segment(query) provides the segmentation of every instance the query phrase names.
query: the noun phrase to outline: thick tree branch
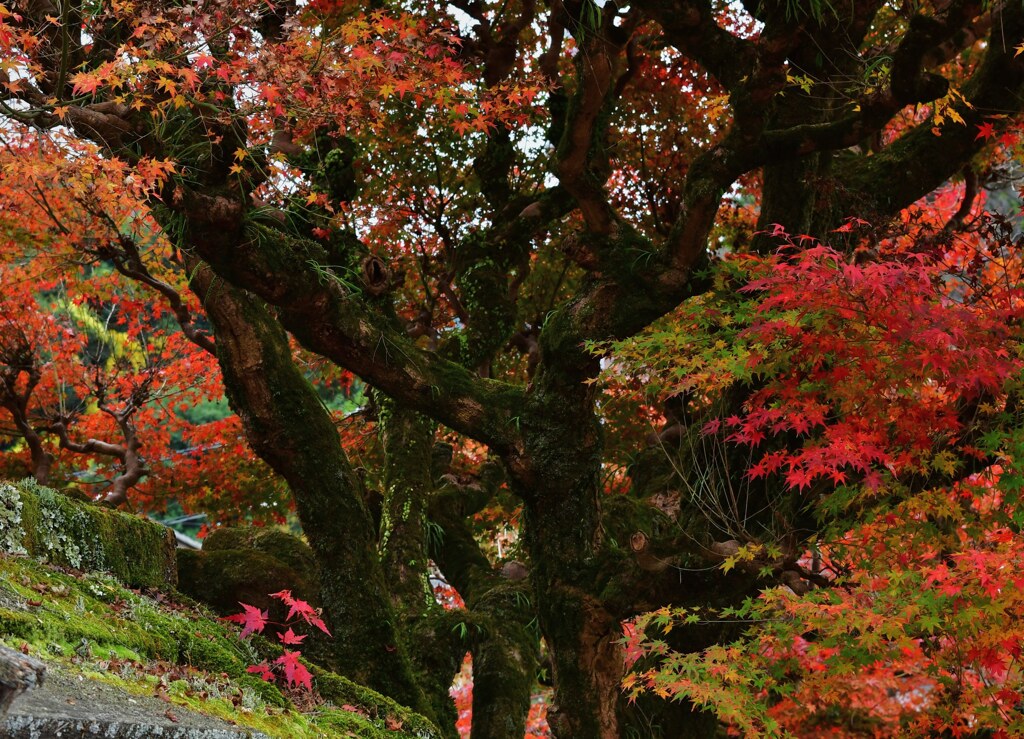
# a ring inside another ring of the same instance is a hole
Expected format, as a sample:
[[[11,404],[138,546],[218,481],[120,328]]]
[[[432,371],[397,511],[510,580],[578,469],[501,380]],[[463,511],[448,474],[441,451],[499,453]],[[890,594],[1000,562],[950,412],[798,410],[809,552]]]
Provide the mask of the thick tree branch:
[[[927,71],[948,60],[947,54],[959,48],[945,46],[981,8],[980,3],[953,3],[940,17],[915,16],[909,31],[895,50],[889,89],[850,103],[858,111],[828,122],[802,124],[765,132],[751,155],[751,161],[764,165],[775,163],[821,151],[835,150],[850,147],[880,131],[898,111],[909,105],[935,100],[948,92],[948,81]]]
[[[578,41],[585,44],[585,51],[576,56],[577,90],[570,101],[565,130],[558,151],[558,175],[560,182],[576,201],[590,232],[600,235],[608,234],[618,218],[608,200],[603,184],[607,176],[608,156],[605,142],[607,122],[605,114],[612,103],[618,71],[621,48],[600,35],[583,37]]]
[[[833,175],[856,201],[869,202],[878,214],[894,214],[948,180],[976,153],[987,143],[977,137],[977,127],[988,120],[999,130],[1011,119],[1007,115],[1024,110],[1024,57],[1014,57],[1014,47],[1024,41],[1024,11],[1019,3],[1011,3],[1003,10],[998,37],[992,39],[983,62],[962,90],[971,108],[957,108],[965,123],[947,122],[940,126],[937,136],[930,121],[919,125],[873,156],[838,162]]]
[[[318,243],[290,236],[267,226],[245,221],[241,204],[224,196],[210,196],[176,184],[165,199],[187,214],[190,224],[190,242],[196,253],[229,283],[247,289],[278,308],[278,319],[304,346],[340,364],[402,403],[496,449],[509,449],[514,443],[515,429],[510,420],[522,392],[511,385],[479,378],[466,368],[419,349],[387,320],[371,312],[364,302],[319,267],[333,261]]]
[[[722,28],[715,20],[714,11],[709,0],[643,0],[636,5],[659,23],[664,31],[666,40],[684,55],[694,60],[728,90],[734,90],[753,71],[756,51],[754,43],[736,36]]]

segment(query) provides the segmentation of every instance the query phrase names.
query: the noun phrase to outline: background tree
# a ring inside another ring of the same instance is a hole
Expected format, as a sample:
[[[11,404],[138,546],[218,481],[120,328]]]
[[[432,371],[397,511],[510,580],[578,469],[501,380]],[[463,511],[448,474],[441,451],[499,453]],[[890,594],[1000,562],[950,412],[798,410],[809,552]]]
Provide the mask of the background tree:
[[[839,590],[799,561],[809,544],[835,530],[814,504],[849,489],[877,491],[881,472],[920,477],[898,496],[964,480],[1006,452],[1005,443],[977,444],[982,427],[1001,428],[1014,403],[1004,387],[1017,365],[997,353],[955,356],[967,338],[990,341],[1017,325],[1012,312],[939,311],[962,294],[934,297],[935,285],[972,274],[944,245],[969,226],[977,191],[999,178],[999,159],[1014,148],[1024,74],[1022,5],[948,0],[896,6],[881,2],[531,2],[242,4],[229,0],[187,6],[156,2],[18,3],[0,10],[8,151],[38,167],[4,169],[5,192],[64,173],[70,192],[96,197],[97,170],[107,171],[95,218],[129,197],[164,237],[158,280],[129,232],[98,253],[83,232],[70,245],[166,300],[187,338],[215,349],[227,393],[254,451],[286,481],[322,571],[323,603],[337,646],[330,665],[448,724],[446,687],[466,645],[475,657],[474,732],[481,736],[521,736],[536,656],[534,613],[549,655],[556,697],[548,719],[556,736],[618,736],[643,715],[647,732],[709,731],[687,705],[632,712],[621,699],[623,621],[660,605],[736,609],[760,588]],[[749,370],[706,385],[686,343],[678,372],[692,380],[661,397],[662,407],[601,388],[601,352],[629,353],[621,341],[672,317],[668,333],[686,335],[695,320],[701,337],[739,353]],[[292,340],[374,387],[381,471],[367,482],[296,355]],[[699,313],[716,299],[743,304],[741,286],[753,278],[768,311],[796,311],[807,283],[891,308],[857,323],[854,310],[816,313],[807,335],[836,338],[832,349],[799,345],[806,325],[750,318],[745,334]],[[882,248],[883,233],[854,231],[862,222],[885,226],[955,176],[965,180],[963,201],[938,229],[915,232],[909,252]],[[466,521],[509,496],[521,510],[521,553],[529,578],[511,577],[483,553]],[[931,331],[915,356],[889,351],[867,366],[868,346],[895,340],[890,324],[905,307],[916,317],[966,322],[964,328]],[[452,638],[451,621],[425,597],[430,557],[467,600],[468,645]],[[831,420],[854,419],[864,397],[904,399],[890,438],[861,438]],[[673,650],[698,655],[739,637],[744,624],[699,618],[679,634]],[[881,383],[833,397],[821,389],[838,367],[861,364]],[[46,233],[20,231],[15,218],[7,233],[45,255]],[[718,444],[692,433],[720,416],[730,431]],[[772,274],[736,269],[736,255],[758,256]],[[983,360],[989,372],[958,383],[954,371]],[[489,461],[471,466],[460,458],[480,444]],[[730,514],[740,489],[755,516]],[[771,437],[753,470],[748,447]],[[707,706],[718,703],[684,689],[670,692]],[[647,444],[638,416],[655,425],[654,447]],[[214,338],[192,317],[200,302]],[[828,235],[837,252],[823,252],[813,240]],[[919,471],[942,455],[938,478]]]

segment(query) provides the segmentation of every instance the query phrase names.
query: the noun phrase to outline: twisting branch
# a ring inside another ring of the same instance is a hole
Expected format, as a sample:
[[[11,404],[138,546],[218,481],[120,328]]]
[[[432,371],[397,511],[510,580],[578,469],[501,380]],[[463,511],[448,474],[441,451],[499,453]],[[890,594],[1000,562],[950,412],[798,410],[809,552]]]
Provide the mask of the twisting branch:
[[[201,349],[211,355],[217,355],[214,341],[210,336],[197,328],[195,318],[177,290],[170,284],[153,276],[144,263],[135,240],[129,236],[121,233],[107,212],[100,215],[108,222],[116,235],[120,250],[105,248],[101,250],[101,256],[110,259],[119,273],[151,288],[161,295],[171,309],[184,336]]]
[[[41,379],[41,372],[36,360],[36,356],[23,333],[16,330],[17,335],[12,344],[8,337],[0,335],[0,406],[10,414],[16,434],[24,440],[29,449],[32,475],[40,484],[48,484],[54,457],[46,450],[42,436],[32,423],[29,412],[29,407],[33,394]],[[24,386],[18,391],[18,382],[21,375],[25,375]]]
[[[754,44],[723,29],[715,20],[714,13],[709,0],[642,0],[636,4],[661,25],[667,41],[684,55],[693,59],[728,90],[736,89],[740,84],[754,69],[756,51]]]
[[[607,122],[604,117],[614,100],[621,53],[629,39],[629,31],[611,32],[612,17],[606,10],[614,10],[615,4],[610,2],[596,27],[586,24],[595,22],[594,17],[587,20],[579,15],[575,18],[575,36],[582,50],[576,55],[577,90],[570,102],[565,131],[558,152],[558,173],[560,182],[576,201],[589,231],[596,235],[605,236],[610,234],[619,218],[609,202],[604,186],[608,165],[608,154],[605,142]]]
[[[95,454],[119,460],[123,470],[113,478],[111,490],[104,496],[104,503],[116,506],[126,502],[128,491],[142,479],[149,471],[140,453],[142,443],[138,436],[133,420],[135,408],[131,405],[125,410],[117,411],[101,403],[99,409],[115,421],[124,439],[124,444],[116,444],[92,438],[80,443],[71,438],[68,429],[68,419],[64,418],[53,423],[48,427],[49,431],[57,435],[60,447],[69,451],[82,454]]]
[[[983,61],[961,90],[970,106],[957,108],[964,123],[943,123],[938,136],[933,132],[934,125],[928,121],[912,129],[873,156],[857,158],[837,163],[835,175],[852,198],[870,203],[877,212],[893,214],[940,185],[956,173],[986,142],[976,135],[977,127],[986,121],[992,123],[995,131],[1004,129],[1011,119],[1006,113],[1019,111],[1024,105],[1024,57],[1014,57],[1014,48],[1024,40],[1024,10],[1019,3],[1010,3],[1002,10],[999,29],[1001,39],[988,45]]]
[[[950,218],[944,226],[944,231],[950,231],[955,230],[961,227],[966,219],[970,214],[976,200],[978,193],[978,178],[977,174],[972,167],[968,166],[963,169],[964,183],[964,193],[960,205],[957,210]]]

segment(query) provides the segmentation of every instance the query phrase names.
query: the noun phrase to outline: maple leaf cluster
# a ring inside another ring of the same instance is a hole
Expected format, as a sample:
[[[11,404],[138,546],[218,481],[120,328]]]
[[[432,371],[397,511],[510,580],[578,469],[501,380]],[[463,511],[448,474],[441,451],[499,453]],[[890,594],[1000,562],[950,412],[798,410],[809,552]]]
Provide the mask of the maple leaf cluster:
[[[277,624],[277,638],[284,647],[301,645],[308,635],[295,633],[292,627],[300,622],[310,625],[330,636],[330,632],[321,618],[319,612],[307,602],[293,597],[290,590],[282,590],[269,596],[281,601],[289,610],[284,623]],[[248,672],[257,674],[264,680],[271,682],[280,677],[287,686],[312,690],[312,675],[301,661],[301,651],[297,649],[293,651],[285,648],[280,656],[269,663],[265,662],[247,667]],[[242,602],[243,612],[224,619],[243,625],[239,638],[244,638],[254,633],[261,634],[270,623],[268,612]]]
[[[1010,228],[988,222],[956,242],[938,240],[944,220],[941,209],[909,209],[894,232],[874,241],[869,253],[842,254],[818,243],[784,247],[773,255],[728,257],[720,279],[746,284],[725,301],[710,295],[681,311],[672,326],[658,326],[636,343],[621,343],[608,372],[627,391],[629,371],[641,372],[655,392],[689,397],[700,435],[749,450],[747,479],[776,480],[793,494],[814,494],[807,504],[824,525],[813,549],[792,555],[793,566],[817,587],[769,587],[737,608],[663,608],[627,624],[624,639],[630,672],[623,685],[633,699],[644,693],[692,701],[745,735],[811,735],[820,723],[875,726],[878,735],[928,736],[969,731],[973,725],[999,727],[996,736],[1011,736],[1024,729],[1017,709],[1024,687],[1020,666],[1024,545],[1020,538],[1020,434],[1013,403],[1020,379],[1020,265]],[[733,622],[745,636],[694,653],[675,650],[673,627]],[[704,343],[689,361],[643,362],[630,370],[638,352],[662,352],[675,341]],[[723,416],[710,398],[736,382],[753,385],[741,409]],[[854,233],[868,224],[851,222],[841,233]],[[724,565],[745,561],[746,547]]]

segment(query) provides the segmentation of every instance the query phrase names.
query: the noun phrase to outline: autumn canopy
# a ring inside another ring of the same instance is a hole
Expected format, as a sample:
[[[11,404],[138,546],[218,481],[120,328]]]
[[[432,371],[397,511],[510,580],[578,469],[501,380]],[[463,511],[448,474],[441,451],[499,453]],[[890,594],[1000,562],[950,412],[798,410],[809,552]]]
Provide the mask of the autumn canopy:
[[[1024,4],[1019,0],[548,0],[309,0],[0,0],[0,471],[152,515],[206,514],[207,525],[288,526],[301,531],[316,558],[323,630],[335,635],[322,663],[416,710],[455,737],[457,717],[448,691],[466,653],[472,655],[472,737],[761,736],[1014,736],[1024,734],[1024,408],[1024,309],[1020,185],[1024,172]],[[547,725],[528,719],[532,697],[548,689]]]

